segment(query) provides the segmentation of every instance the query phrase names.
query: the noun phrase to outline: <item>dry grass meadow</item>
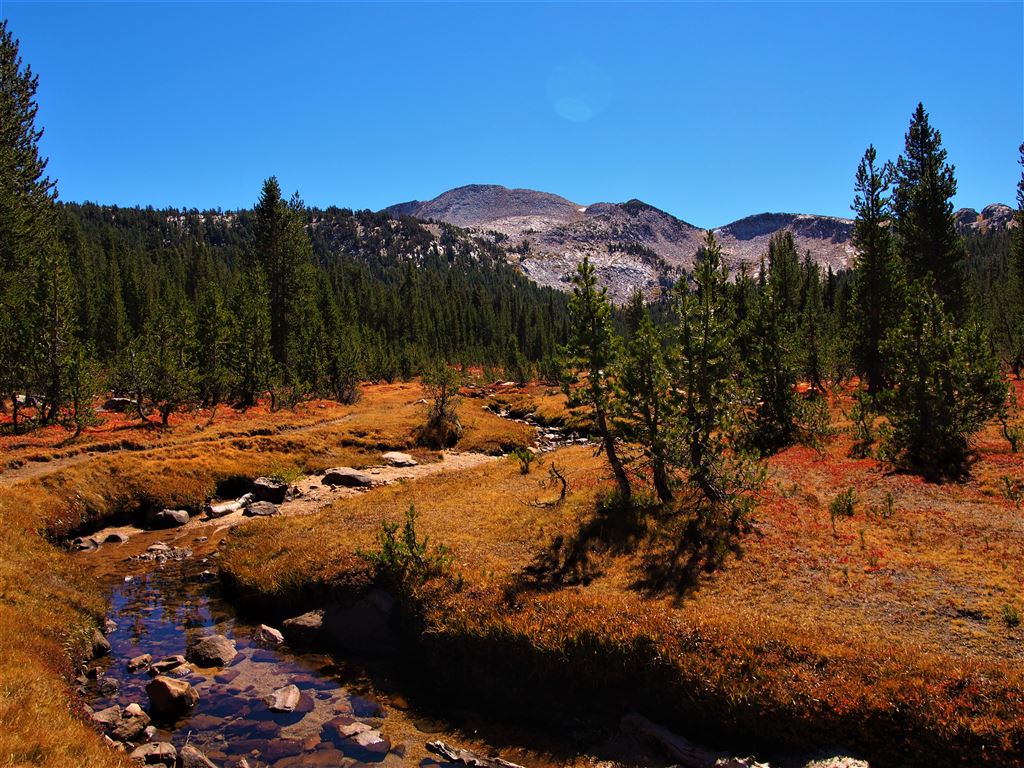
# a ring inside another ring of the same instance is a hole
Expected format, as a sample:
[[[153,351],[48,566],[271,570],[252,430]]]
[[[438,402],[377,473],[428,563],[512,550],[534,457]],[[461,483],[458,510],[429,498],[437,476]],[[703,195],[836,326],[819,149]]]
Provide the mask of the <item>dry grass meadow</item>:
[[[418,511],[417,530],[453,554],[452,573],[409,592],[410,639],[453,692],[472,689],[482,705],[515,701],[520,708],[574,706],[598,700],[647,712],[653,718],[724,747],[856,744],[876,765],[1019,765],[1024,744],[1024,627],[1013,619],[1024,611],[1024,530],[1020,492],[1024,469],[994,426],[979,436],[972,478],[962,484],[933,485],[872,460],[848,458],[853,439],[841,431],[820,451],[796,446],[770,458],[770,481],[756,504],[754,531],[743,540],[741,555],[684,592],[651,587],[650,570],[673,544],[651,512],[624,523],[602,517],[600,500],[611,488],[604,461],[587,445],[546,453],[527,475],[513,458],[338,499],[321,514],[254,521],[232,530],[222,561],[222,574],[248,608],[275,617],[334,598],[345,600],[369,580],[368,565],[355,550],[372,548],[383,521],[399,521],[411,503]],[[0,765],[105,766],[120,762],[81,721],[67,681],[104,604],[96,582],[53,543],[72,531],[155,505],[197,508],[234,477],[293,476],[334,465],[367,466],[385,449],[409,449],[423,416],[422,389],[416,384],[371,385],[353,407],[317,401],[285,413],[216,411],[177,414],[166,432],[113,416],[69,445],[64,432],[1,438],[0,502]],[[487,413],[486,404],[548,423],[578,424],[559,393],[537,386],[466,393],[461,409],[466,431],[457,449],[496,452],[530,441],[532,429]],[[851,486],[858,492],[853,516],[831,519],[830,500]],[[570,491],[560,504],[551,464],[566,476]],[[842,430],[849,403],[837,402],[832,410],[834,425]]]

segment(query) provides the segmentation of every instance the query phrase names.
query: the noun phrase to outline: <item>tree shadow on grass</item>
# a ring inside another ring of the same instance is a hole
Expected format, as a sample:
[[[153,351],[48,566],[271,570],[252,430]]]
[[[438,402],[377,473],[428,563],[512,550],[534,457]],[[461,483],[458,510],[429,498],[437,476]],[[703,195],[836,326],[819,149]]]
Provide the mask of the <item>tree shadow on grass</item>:
[[[602,574],[598,561],[600,555],[608,554],[613,555],[633,551],[649,534],[651,520],[655,514],[657,505],[647,498],[635,499],[629,504],[623,504],[616,496],[599,499],[594,515],[582,522],[576,532],[568,537],[559,535],[518,574],[507,591],[506,597],[511,600],[524,593],[549,591],[572,585],[586,585]]]
[[[700,585],[701,578],[723,567],[729,556],[742,557],[741,537],[751,529],[742,518],[738,518],[725,507],[702,502],[677,503],[671,513],[664,515],[659,528],[642,560],[641,575],[631,586],[650,597],[674,594],[681,598],[690,594]]]

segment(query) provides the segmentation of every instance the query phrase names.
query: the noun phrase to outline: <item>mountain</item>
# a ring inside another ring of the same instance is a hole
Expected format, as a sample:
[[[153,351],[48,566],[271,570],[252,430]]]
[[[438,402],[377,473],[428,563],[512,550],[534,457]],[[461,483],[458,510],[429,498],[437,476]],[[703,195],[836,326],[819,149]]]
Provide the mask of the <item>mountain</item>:
[[[706,235],[706,231],[640,200],[582,205],[550,193],[491,185],[470,185],[447,191],[431,201],[410,201],[384,209],[390,215],[440,221],[469,229],[502,245],[524,273],[540,285],[567,289],[569,277],[582,257],[588,256],[615,301],[624,301],[636,287],[650,294],[673,283],[683,271],[690,270]],[[782,229],[791,229],[801,250],[808,249],[818,261],[838,269],[847,265],[853,251],[849,241],[853,222],[843,219],[795,214],[760,214],[717,229],[727,262],[735,269],[742,262],[755,263],[766,250],[771,234]]]
[[[621,303],[638,287],[649,295],[672,284],[680,274],[692,268],[706,231],[639,200],[581,205],[551,193],[492,185],[471,185],[450,190],[429,201],[412,201],[385,208],[387,214],[444,222],[465,228],[504,247],[510,258],[524,273],[540,285],[567,289],[570,275],[584,255],[589,256],[613,299]],[[839,217],[788,213],[760,213],[713,229],[728,264],[735,272],[742,264],[757,265],[773,235],[785,229],[792,233],[801,254],[808,251],[816,262],[835,271],[850,267],[855,251],[852,242],[853,220]],[[958,230],[965,234],[1007,227],[1014,212],[1008,206],[993,203],[982,210],[962,209],[956,212]]]
[[[848,267],[855,253],[852,241],[853,221],[849,219],[805,214],[765,213],[744,218],[714,230],[731,266],[735,268],[743,263],[756,264],[767,250],[771,236],[782,230],[789,230],[793,235],[798,251],[802,254],[808,250],[816,262],[823,267],[830,267],[835,271]]]

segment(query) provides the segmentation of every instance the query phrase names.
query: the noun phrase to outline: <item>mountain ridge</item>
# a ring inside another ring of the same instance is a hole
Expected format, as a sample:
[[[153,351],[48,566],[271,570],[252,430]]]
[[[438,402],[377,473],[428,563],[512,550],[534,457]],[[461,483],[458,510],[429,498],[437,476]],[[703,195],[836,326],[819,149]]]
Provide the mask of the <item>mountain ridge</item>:
[[[553,193],[497,185],[473,184],[449,189],[429,201],[407,201],[382,209],[387,214],[443,222],[465,228],[501,244],[524,273],[540,285],[567,289],[568,278],[578,262],[588,255],[614,300],[623,301],[637,288],[650,295],[671,284],[681,274],[690,270],[708,231],[634,197],[622,203],[599,202],[583,205]],[[808,252],[820,266],[837,271],[851,266],[854,255],[852,219],[818,214],[760,212],[711,229],[720,241],[726,263],[733,269],[758,263],[772,236],[783,229],[791,232],[801,253]],[[967,207],[955,213],[959,231],[978,231],[1009,226],[1013,210],[999,203],[986,206],[981,213]]]

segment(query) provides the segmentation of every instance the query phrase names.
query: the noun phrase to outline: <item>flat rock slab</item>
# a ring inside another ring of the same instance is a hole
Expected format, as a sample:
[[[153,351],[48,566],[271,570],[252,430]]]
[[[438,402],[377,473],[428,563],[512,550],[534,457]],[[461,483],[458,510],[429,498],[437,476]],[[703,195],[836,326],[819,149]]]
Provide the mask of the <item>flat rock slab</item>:
[[[410,467],[418,465],[418,461],[409,454],[395,451],[387,452],[382,455],[384,462],[392,466],[399,467]]]
[[[230,663],[238,654],[234,643],[222,635],[213,634],[198,638],[191,643],[186,652],[187,660],[199,666],[204,667],[224,666]]]
[[[346,756],[364,762],[378,762],[384,759],[390,751],[391,744],[388,738],[368,724],[346,716],[339,716],[325,723],[323,727],[324,736],[336,743]]]
[[[350,487],[372,487],[375,482],[373,477],[366,473],[347,467],[337,467],[326,470],[322,479],[323,485]]]
[[[180,655],[166,657],[150,664],[150,670],[151,674],[156,675],[164,674],[186,663],[185,657]]]
[[[262,517],[278,515],[280,511],[276,504],[268,501],[257,501],[248,505],[243,513],[245,516],[254,517]]]
[[[271,711],[289,713],[295,711],[296,707],[298,706],[301,694],[297,686],[293,685],[288,685],[276,690],[265,699],[268,706]]]

